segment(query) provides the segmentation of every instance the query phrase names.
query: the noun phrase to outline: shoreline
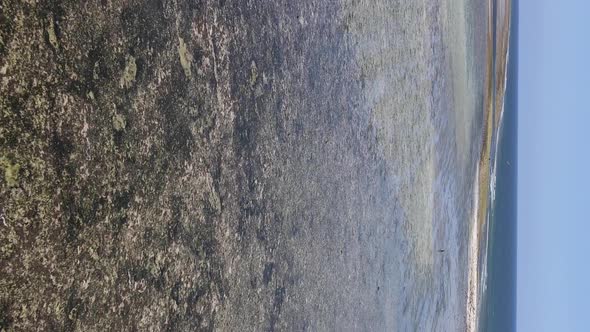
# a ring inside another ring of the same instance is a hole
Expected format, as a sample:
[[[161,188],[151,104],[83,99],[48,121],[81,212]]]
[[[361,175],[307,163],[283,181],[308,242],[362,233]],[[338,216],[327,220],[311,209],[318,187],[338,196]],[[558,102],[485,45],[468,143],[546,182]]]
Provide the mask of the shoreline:
[[[486,271],[489,238],[489,209],[493,203],[493,198],[489,197],[494,192],[495,180],[495,173],[499,134],[502,124],[504,108],[503,102],[506,85],[506,71],[509,52],[508,42],[510,34],[510,0],[488,0],[488,26],[486,60],[486,73],[484,99],[484,120],[482,138],[482,144],[479,161],[476,167],[476,176],[474,180],[474,194],[473,223],[471,228],[468,249],[468,278],[466,316],[466,331],[478,331],[481,312],[482,299],[485,293]],[[496,17],[497,22],[493,22],[494,16],[494,5],[503,11],[497,13]],[[497,6],[504,1],[504,7]],[[497,35],[493,34],[495,26]],[[502,20],[498,19],[501,12]],[[482,253],[482,249],[486,251]]]
[[[478,292],[479,286],[478,273],[480,268],[478,263],[479,257],[479,236],[477,227],[471,227],[468,249],[468,278],[466,311],[465,315],[466,321],[466,331],[477,331],[479,301],[479,296]],[[479,204],[479,198],[477,194],[479,187],[479,182],[477,179],[474,183],[474,200],[475,204],[474,211],[478,212]],[[474,213],[473,225],[477,224],[477,213]],[[476,167],[476,172],[480,171],[479,164]]]

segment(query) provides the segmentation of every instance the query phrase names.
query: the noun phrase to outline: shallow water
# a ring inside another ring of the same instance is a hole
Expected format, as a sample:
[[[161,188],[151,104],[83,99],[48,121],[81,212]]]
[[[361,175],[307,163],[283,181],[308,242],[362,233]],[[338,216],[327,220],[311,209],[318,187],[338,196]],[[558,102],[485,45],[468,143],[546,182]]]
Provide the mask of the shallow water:
[[[362,25],[353,33],[362,45],[358,51],[358,61],[370,76],[367,96],[380,136],[380,144],[394,184],[394,198],[400,205],[399,213],[402,226],[388,246],[398,268],[392,270],[391,280],[393,291],[391,297],[395,314],[391,321],[401,330],[452,330],[463,329],[465,306],[468,228],[473,209],[472,183],[474,176],[474,167],[479,158],[480,127],[477,122],[482,98],[482,77],[473,64],[482,65],[482,54],[475,50],[477,40],[470,39],[482,27],[474,25],[478,14],[486,16],[482,8],[470,8],[461,2],[447,2],[440,6],[431,4],[415,11],[424,14],[419,18],[387,11],[387,4],[378,2],[371,8],[354,8],[355,13],[368,11],[376,24],[368,27]],[[424,23],[408,31],[409,21]],[[378,26],[387,26],[383,31]]]
[[[274,209],[296,228],[270,256],[280,277],[290,282],[278,291],[286,293],[285,302],[281,301],[280,312],[286,325],[319,328],[387,330],[461,330],[464,325],[469,220],[473,210],[472,187],[478,157],[480,128],[477,122],[481,104],[483,79],[476,65],[482,62],[470,36],[475,35],[474,17],[481,8],[467,8],[462,1],[444,4],[384,1],[369,4],[361,2],[345,2],[341,9],[346,31],[343,42],[347,47],[344,74],[359,79],[359,86],[343,86],[332,72],[318,72],[317,99],[310,99],[312,109],[342,112],[327,128],[322,119],[307,114],[300,119],[306,137],[304,142],[293,142],[280,154],[288,162],[277,171],[283,177],[268,180]],[[225,316],[230,326],[258,309],[243,301],[227,307]],[[339,104],[323,104],[341,100],[343,94],[349,97],[350,108],[338,109]],[[251,260],[258,254],[252,253],[245,260]],[[244,285],[244,299],[249,292]],[[235,315],[236,307],[244,313]],[[238,283],[246,279],[239,275]]]

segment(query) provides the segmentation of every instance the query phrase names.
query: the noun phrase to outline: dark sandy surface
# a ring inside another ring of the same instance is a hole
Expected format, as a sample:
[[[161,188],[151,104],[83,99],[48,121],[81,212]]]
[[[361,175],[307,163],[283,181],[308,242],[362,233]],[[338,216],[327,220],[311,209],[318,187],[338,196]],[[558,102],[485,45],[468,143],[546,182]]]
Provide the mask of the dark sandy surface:
[[[468,188],[468,181],[458,179],[465,168],[455,152],[441,157],[434,142],[452,142],[454,130],[438,120],[453,112],[442,77],[449,71],[443,44],[441,11],[438,6],[392,2],[385,8],[372,8],[388,18],[377,29],[398,33],[387,48],[393,55],[384,62],[359,41],[370,34],[371,5],[352,1],[197,1],[6,1],[0,10],[0,166],[4,176],[0,180],[0,328],[10,330],[104,331],[109,330],[365,330],[404,329],[427,313],[461,321],[461,301],[447,300],[461,295],[466,274],[455,268],[466,260],[464,237],[447,250],[455,262],[434,253],[444,239],[464,234],[465,211],[452,208],[441,220],[433,209],[438,205],[434,190],[446,190],[446,182],[436,182],[436,175],[445,170],[449,188]],[[392,73],[382,84],[394,88],[385,97],[375,94],[383,72]],[[420,301],[432,292],[440,292],[427,306]],[[378,99],[398,109],[387,113]],[[470,197],[466,190],[452,202]]]

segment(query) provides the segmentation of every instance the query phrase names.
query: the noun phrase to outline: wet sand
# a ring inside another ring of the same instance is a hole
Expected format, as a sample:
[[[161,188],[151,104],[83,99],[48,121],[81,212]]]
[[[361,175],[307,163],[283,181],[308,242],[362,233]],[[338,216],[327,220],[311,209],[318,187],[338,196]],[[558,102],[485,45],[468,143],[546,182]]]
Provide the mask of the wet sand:
[[[4,175],[0,188],[0,328],[27,330],[330,330],[464,330],[466,325],[469,244],[474,200],[473,181],[481,151],[485,40],[480,21],[486,2],[349,1],[337,2],[295,2],[195,1],[6,3],[0,18],[0,161]]]

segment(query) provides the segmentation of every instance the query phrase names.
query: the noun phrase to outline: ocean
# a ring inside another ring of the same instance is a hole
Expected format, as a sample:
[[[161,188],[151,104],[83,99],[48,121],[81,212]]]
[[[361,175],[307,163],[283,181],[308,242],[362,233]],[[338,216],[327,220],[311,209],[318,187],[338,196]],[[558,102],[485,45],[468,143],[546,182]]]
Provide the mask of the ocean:
[[[510,39],[510,53],[508,61],[508,72],[503,121],[499,134],[496,177],[495,198],[491,205],[488,244],[487,272],[486,289],[483,296],[480,323],[480,331],[516,331],[516,278],[517,222],[516,218],[517,212],[517,103],[518,93],[517,89],[518,55],[518,1],[512,1],[512,17]]]

